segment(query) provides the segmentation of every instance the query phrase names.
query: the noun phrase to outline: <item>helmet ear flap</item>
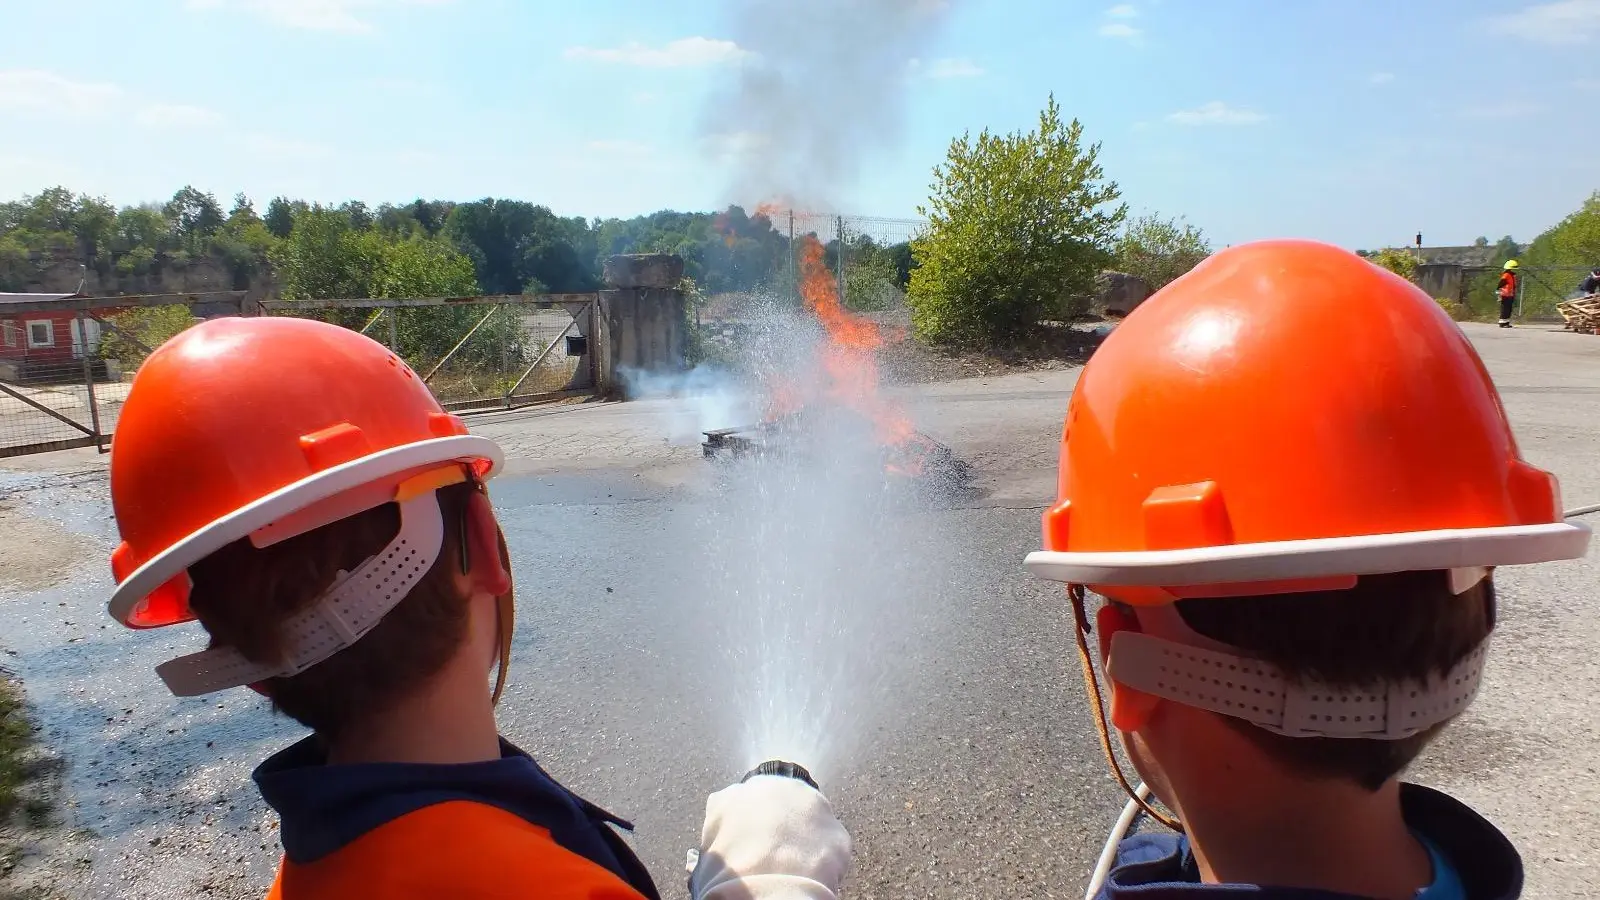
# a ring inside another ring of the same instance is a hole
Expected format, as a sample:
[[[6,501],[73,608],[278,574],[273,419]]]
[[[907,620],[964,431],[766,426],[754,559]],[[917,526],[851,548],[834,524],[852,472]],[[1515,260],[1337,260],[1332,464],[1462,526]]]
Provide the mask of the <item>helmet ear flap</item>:
[[[1107,673],[1110,691],[1110,719],[1116,730],[1124,732],[1137,732],[1146,725],[1160,702],[1158,698],[1116,682]],[[1102,665],[1110,658],[1112,643],[1117,633],[1122,631],[1141,632],[1138,616],[1132,609],[1113,602],[1107,602],[1096,613],[1096,622]]]

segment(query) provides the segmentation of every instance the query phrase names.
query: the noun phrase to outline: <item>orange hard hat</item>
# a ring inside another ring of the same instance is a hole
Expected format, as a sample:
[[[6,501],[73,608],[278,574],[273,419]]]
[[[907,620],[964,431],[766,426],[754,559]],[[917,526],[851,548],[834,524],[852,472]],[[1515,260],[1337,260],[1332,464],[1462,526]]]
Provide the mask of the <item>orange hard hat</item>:
[[[1084,368],[1069,405],[1061,447],[1058,502],[1043,515],[1044,549],[1027,557],[1029,571],[1137,604],[1162,603],[1185,596],[1325,590],[1354,584],[1354,576],[1401,571],[1467,571],[1583,556],[1589,539],[1587,527],[1564,522],[1556,478],[1522,460],[1490,376],[1463,332],[1426,294],[1407,281],[1344,250],[1309,241],[1275,239],[1220,251],[1148,300],[1112,332]]]
[[[384,346],[358,333],[331,324],[295,318],[218,318],[195,326],[157,348],[138,371],[117,424],[109,465],[114,514],[122,540],[110,559],[118,585],[108,607],[118,622],[139,629],[190,621],[188,567],[232,542],[249,537],[262,546],[396,499],[397,485],[425,482],[431,469],[468,466],[476,477],[489,478],[502,462],[501,450],[490,440],[469,435],[462,420],[444,411],[415,372]]]

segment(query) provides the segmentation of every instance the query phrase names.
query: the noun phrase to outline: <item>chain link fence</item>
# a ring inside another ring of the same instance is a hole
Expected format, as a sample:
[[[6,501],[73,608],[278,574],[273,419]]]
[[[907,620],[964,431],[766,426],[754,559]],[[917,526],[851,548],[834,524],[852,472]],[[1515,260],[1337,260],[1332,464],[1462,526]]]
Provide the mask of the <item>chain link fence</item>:
[[[513,407],[561,393],[593,390],[596,385],[595,354],[591,351],[596,305],[594,294],[369,300],[271,301],[263,304],[270,314],[312,318],[360,331],[389,347],[419,374],[445,408],[455,411]]]
[[[173,335],[192,322],[186,304],[109,308],[106,301],[73,298],[69,302],[23,301],[0,307],[0,458],[32,453],[92,446],[103,448],[114,428],[134,371],[149,350],[137,336],[141,330],[157,345],[166,337],[150,338],[147,321],[178,322],[171,331]]]
[[[824,247],[824,259],[835,274],[841,301],[847,308],[864,312],[874,312],[902,308],[913,265],[911,243],[925,230],[926,222],[919,220],[783,211],[772,215],[774,226],[785,231],[792,247],[785,281],[797,291],[798,242],[808,237],[817,239]]]
[[[268,301],[259,305],[265,314],[314,318],[364,333],[394,350],[420,375],[447,409],[458,411],[509,408],[555,397],[595,391],[598,379],[595,294],[380,300]],[[153,349],[197,322],[189,302],[161,303],[158,298],[23,299],[0,305],[0,458],[47,451],[108,446],[135,373]]]

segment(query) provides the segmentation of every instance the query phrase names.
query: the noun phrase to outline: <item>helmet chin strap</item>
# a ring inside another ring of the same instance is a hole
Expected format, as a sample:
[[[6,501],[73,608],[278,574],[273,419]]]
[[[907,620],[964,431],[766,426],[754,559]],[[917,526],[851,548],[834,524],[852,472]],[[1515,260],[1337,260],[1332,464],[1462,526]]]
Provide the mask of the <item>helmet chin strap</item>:
[[[1135,790],[1123,770],[1112,745],[1111,728],[1107,720],[1105,706],[1088,640],[1091,630],[1086,611],[1086,591],[1082,585],[1071,584],[1067,587],[1075,622],[1075,639],[1084,676],[1089,693],[1097,732],[1103,752],[1115,779],[1128,796],[1150,817],[1165,826],[1180,833],[1184,832],[1184,827],[1176,818],[1157,810]]]

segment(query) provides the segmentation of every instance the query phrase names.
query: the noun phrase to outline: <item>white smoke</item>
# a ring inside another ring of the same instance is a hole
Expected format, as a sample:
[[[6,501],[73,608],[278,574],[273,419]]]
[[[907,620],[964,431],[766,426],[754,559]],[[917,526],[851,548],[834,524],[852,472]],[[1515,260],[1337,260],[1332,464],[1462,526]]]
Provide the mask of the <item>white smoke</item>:
[[[629,367],[619,367],[618,374],[629,399],[637,401],[660,401],[665,406],[668,442],[678,447],[700,443],[706,431],[747,426],[757,421],[761,413],[751,387],[730,370],[717,366],[703,365],[684,372],[650,372]]]
[[[872,154],[891,148],[899,139],[914,64],[948,18],[949,0],[732,0],[726,5],[728,36],[748,53],[737,77],[712,97],[703,126],[709,147],[730,170],[729,202],[776,201],[804,204],[815,210],[837,210]]]

